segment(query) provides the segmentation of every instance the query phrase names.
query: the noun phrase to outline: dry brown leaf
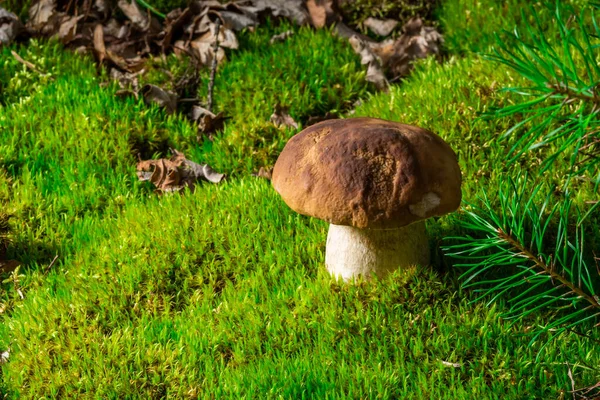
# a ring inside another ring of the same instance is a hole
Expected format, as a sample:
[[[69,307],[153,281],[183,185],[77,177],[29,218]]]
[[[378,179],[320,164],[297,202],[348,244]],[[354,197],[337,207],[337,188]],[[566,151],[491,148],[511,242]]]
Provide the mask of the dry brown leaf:
[[[101,64],[106,57],[106,49],[104,39],[104,33],[102,25],[98,24],[94,27],[93,37],[93,41],[94,49],[98,63]]]
[[[380,20],[375,18],[369,17],[364,21],[364,25],[368,28],[374,33],[381,36],[388,36],[396,27],[399,23],[398,21],[391,19]]]
[[[257,173],[252,174],[252,176],[263,178],[270,180],[272,179],[272,177],[273,167],[267,167],[269,168],[261,167]]]
[[[23,27],[17,16],[13,13],[8,11],[1,7],[0,8],[0,46],[5,45],[9,45],[19,34],[23,29]]]
[[[288,114],[289,108],[285,107],[280,104],[277,104],[273,113],[270,118],[270,120],[275,126],[280,127],[291,127],[297,129],[298,125],[294,119]]]
[[[174,113],[177,108],[177,104],[178,96],[174,93],[170,91],[165,90],[155,85],[150,84],[146,84],[141,88],[140,93],[142,94],[144,101],[147,105],[156,104],[165,109],[168,113]]]
[[[246,13],[241,10],[239,12],[235,12],[223,10],[215,13],[222,19],[224,27],[232,29],[236,31],[240,31],[243,29],[251,27],[258,25],[258,19],[255,14]]]
[[[386,64],[386,67],[393,79],[407,75],[412,68],[412,63],[415,59],[424,58],[430,55],[434,55],[439,54],[443,39],[440,33],[432,27],[424,26],[422,20],[418,18],[413,18],[403,26],[404,33],[396,41]]]
[[[251,0],[252,6],[239,7],[239,8],[255,14],[264,13],[277,17],[283,17],[288,18],[298,25],[303,25],[308,22],[309,18],[302,0]]]
[[[271,37],[269,43],[272,44],[276,43],[277,42],[282,42],[286,40],[294,34],[294,32],[290,30],[289,30],[282,33],[275,35]]]
[[[238,41],[233,31],[222,26],[220,26],[218,36],[218,41],[219,47],[223,47],[233,49],[237,49],[239,45]],[[217,35],[215,35],[216,28],[216,24],[211,23],[209,30],[202,35],[198,38],[193,41],[196,42],[202,42],[207,43],[211,46],[214,46],[214,44],[217,39]]]
[[[224,122],[227,118],[225,117],[223,111],[215,114],[205,108],[195,105],[192,107],[190,119],[197,122],[198,126],[200,132],[206,134],[210,134],[214,132],[222,130],[224,126]]]
[[[356,53],[360,55],[361,59],[361,63],[368,66],[366,80],[375,84],[378,89],[385,89],[389,86],[381,64],[381,60],[373,51],[366,41],[355,35],[350,38],[349,41]]]
[[[201,165],[189,160],[179,151],[172,149],[173,155],[170,159],[149,160],[141,161],[137,164],[137,174],[139,179],[143,181],[150,181],[154,184],[158,191],[165,192],[169,192],[178,191],[186,187],[193,188],[198,180],[205,180],[214,183],[220,183],[226,175],[217,173],[207,165]]]
[[[147,14],[142,11],[135,0],[130,1],[126,0],[118,0],[118,6],[125,15],[132,23],[134,27],[140,31],[144,32],[148,31],[150,27],[151,21]]]
[[[339,17],[333,8],[333,0],[307,0],[306,5],[310,18],[311,24],[316,28],[322,28],[331,24],[340,19]]]
[[[29,11],[29,15],[28,26],[37,31],[45,30],[51,21],[57,14],[56,7],[56,0],[40,0],[31,5]],[[49,30],[53,32],[55,31],[54,27],[50,27]]]
[[[74,39],[77,32],[77,26],[79,22],[84,16],[80,15],[81,16],[68,17],[64,18],[59,27],[58,36],[60,40],[63,44],[68,44]]]

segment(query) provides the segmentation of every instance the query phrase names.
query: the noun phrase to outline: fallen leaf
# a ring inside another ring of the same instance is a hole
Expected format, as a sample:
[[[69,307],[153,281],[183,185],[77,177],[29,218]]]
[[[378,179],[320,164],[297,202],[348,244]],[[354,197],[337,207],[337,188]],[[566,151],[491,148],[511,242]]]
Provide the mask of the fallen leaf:
[[[0,353],[0,364],[5,364],[8,362],[10,354],[9,350],[7,350]]]
[[[265,13],[277,17],[283,17],[288,18],[298,25],[303,25],[308,23],[309,18],[302,0],[251,0],[252,7],[240,7],[241,9],[258,14],[259,13]]]
[[[364,22],[364,26],[365,26],[374,33],[380,36],[388,36],[396,27],[399,23],[398,21],[391,19],[380,20],[375,18],[369,17]]]
[[[205,180],[214,183],[220,183],[226,175],[215,172],[210,166],[203,164],[198,164],[185,158],[182,153],[172,148],[173,156],[169,159],[147,160],[139,162],[136,167],[138,178],[142,181],[151,181],[157,189],[162,192],[169,192],[178,191],[186,187],[193,188],[198,180]]]
[[[63,44],[67,44],[72,41],[75,37],[77,30],[77,23],[85,16],[81,15],[79,16],[67,17],[61,22],[58,33],[59,38]]]
[[[135,28],[143,32],[149,31],[151,20],[146,13],[142,12],[135,0],[133,0],[130,2],[126,0],[118,0],[118,6],[125,15],[132,23]]]
[[[272,44],[276,43],[277,42],[282,42],[286,40],[290,37],[293,36],[294,32],[290,30],[289,30],[282,33],[275,35],[271,37],[269,43]]]
[[[104,39],[104,33],[102,25],[97,24],[94,29],[93,36],[93,44],[95,53],[99,64],[103,62],[106,57],[106,49]]]
[[[195,105],[193,105],[191,112],[190,119],[197,122],[200,132],[207,134],[222,130],[224,126],[224,122],[227,118],[222,111],[216,114],[215,114],[205,108]]]
[[[258,25],[258,19],[256,15],[241,11],[240,12],[220,11],[217,13],[223,21],[223,25],[236,31],[239,31],[246,28],[251,27]]]
[[[288,111],[289,111],[288,107],[285,107],[278,103],[275,107],[274,111],[270,118],[270,120],[275,126],[280,127],[292,127],[296,129],[299,127],[295,120],[289,115]]]
[[[349,41],[355,52],[360,55],[362,64],[366,64],[368,66],[366,80],[375,84],[378,89],[386,89],[389,85],[381,64],[381,60],[373,51],[366,41],[355,35],[350,38]]]
[[[0,7],[0,46],[4,45],[8,45],[14,41],[19,34],[23,29],[23,27],[17,16],[13,13],[6,10]]]
[[[443,37],[435,28],[424,26],[422,20],[418,18],[413,18],[406,23],[403,27],[404,32],[394,43],[393,48],[386,64],[386,68],[393,79],[407,75],[412,68],[412,63],[415,59],[424,58],[430,55],[434,55],[439,54],[441,46],[443,42]]]
[[[334,8],[335,6],[333,0],[307,0],[306,5],[310,18],[311,24],[316,28],[322,28],[331,25],[337,21],[341,20],[341,18]]]
[[[177,108],[177,101],[178,99],[176,94],[172,92],[163,89],[155,85],[150,84],[146,84],[141,88],[140,93],[142,94],[144,101],[147,105],[156,104],[161,107],[165,108],[168,113],[174,113]]]
[[[272,177],[273,167],[267,167],[269,168],[261,167],[257,173],[253,173],[252,176],[263,178],[270,180],[272,179]]]
[[[47,31],[55,32],[54,26],[49,26],[51,21],[57,16],[56,7],[56,0],[40,0],[31,5],[29,12],[29,19],[27,23],[33,30],[42,32]]]
[[[455,368],[459,368],[462,367],[462,364],[458,363],[453,363],[441,360],[440,360],[443,365],[448,366]]]

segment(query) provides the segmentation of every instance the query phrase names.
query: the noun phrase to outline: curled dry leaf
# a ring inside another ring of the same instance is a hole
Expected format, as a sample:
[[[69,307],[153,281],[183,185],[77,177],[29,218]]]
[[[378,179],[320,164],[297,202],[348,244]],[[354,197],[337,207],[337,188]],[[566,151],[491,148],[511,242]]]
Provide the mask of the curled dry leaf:
[[[378,89],[386,89],[388,85],[388,82],[382,67],[381,59],[377,56],[368,43],[357,35],[350,37],[349,41],[355,52],[361,56],[361,63],[367,65],[368,68],[367,73],[366,80],[375,84]]]
[[[215,114],[205,108],[195,105],[192,108],[190,118],[192,121],[196,121],[198,125],[199,131],[205,134],[210,134],[214,132],[222,130],[224,125],[224,121],[227,119],[222,112]]]
[[[279,34],[275,35],[271,37],[269,43],[272,44],[276,43],[277,42],[282,42],[286,40],[294,34],[294,32],[290,30],[289,30]]]
[[[189,160],[179,151],[172,149],[173,155],[170,159],[164,159],[140,161],[137,165],[137,172],[138,178],[142,181],[150,181],[154,184],[158,191],[165,192],[169,192],[178,191],[186,187],[193,188],[198,180],[203,180],[215,183],[220,183],[226,175],[215,172],[210,166],[199,164]]]
[[[399,23],[398,21],[391,19],[380,20],[375,18],[369,17],[364,22],[364,26],[365,26],[374,33],[380,36],[388,36],[396,27]]]
[[[443,37],[435,28],[424,26],[422,20],[418,18],[413,18],[403,26],[404,33],[394,43],[386,65],[389,73],[394,79],[408,74],[412,68],[412,62],[417,59],[439,54],[441,46],[443,42]]]
[[[77,26],[79,22],[85,16],[82,15],[78,16],[69,17],[67,16],[63,18],[59,28],[58,35],[59,39],[63,44],[67,44],[71,42],[75,38],[77,31]]]
[[[322,28],[330,25],[340,20],[340,16],[334,9],[334,2],[331,0],[307,0],[306,5],[309,15],[311,24],[316,28]]]
[[[259,171],[257,173],[253,173],[252,176],[263,178],[270,180],[272,179],[272,177],[273,167],[260,167]]]
[[[8,45],[14,41],[21,31],[22,31],[23,27],[17,16],[13,13],[8,11],[1,7],[0,8],[0,46],[4,45]]]
[[[129,0],[118,0],[118,6],[125,15],[132,23],[134,27],[140,31],[145,32],[150,29],[151,22],[151,18],[144,12],[140,8],[135,0],[127,1]]]
[[[462,367],[462,364],[458,363],[454,363],[442,360],[440,360],[443,365],[455,368],[458,368]]]
[[[144,102],[149,105],[152,104],[156,104],[160,106],[165,108],[168,113],[174,113],[177,108],[177,104],[178,96],[174,93],[170,91],[165,90],[155,85],[147,84],[142,87],[140,91],[143,97]]]
[[[291,127],[297,129],[298,125],[294,119],[288,114],[289,108],[285,107],[278,103],[275,107],[275,112],[271,115],[270,120],[275,126],[280,127]]]
[[[0,364],[5,364],[8,362],[10,354],[9,350],[5,350],[7,351],[2,351],[0,354]]]
[[[337,29],[338,35],[348,37],[353,49],[361,56],[361,63],[368,66],[366,79],[381,89],[386,89],[389,80],[393,81],[407,75],[410,71],[414,60],[432,55],[439,54],[441,45],[443,41],[441,34],[432,27],[424,26],[422,20],[414,17],[403,26],[404,33],[396,40],[389,39],[382,42],[375,42],[366,37],[357,34],[342,24]]]
[[[29,18],[27,22],[28,28],[45,35],[53,34],[56,33],[58,13],[56,10],[56,0],[40,0],[33,3],[29,10]]]
[[[269,14],[275,17],[284,17],[290,19],[298,25],[305,25],[309,20],[305,7],[302,0],[251,0],[251,7],[244,7],[245,10],[256,13],[256,14],[261,13]]]

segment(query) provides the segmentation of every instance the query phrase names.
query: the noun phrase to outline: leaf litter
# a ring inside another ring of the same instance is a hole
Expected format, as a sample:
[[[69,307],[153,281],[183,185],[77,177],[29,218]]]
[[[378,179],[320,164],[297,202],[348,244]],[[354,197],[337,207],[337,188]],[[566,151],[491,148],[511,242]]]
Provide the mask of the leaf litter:
[[[138,162],[136,169],[139,181],[150,181],[156,188],[158,192],[173,192],[180,191],[187,187],[193,190],[198,181],[206,181],[214,183],[219,183],[225,178],[225,174],[218,173],[209,166],[205,164],[199,164],[187,159],[182,152],[175,149],[171,149],[173,156],[169,159],[145,160]]]
[[[378,35],[386,38],[379,43],[345,25],[334,0],[241,0],[224,3],[214,0],[192,1],[187,8],[173,10],[160,19],[133,0],[34,0],[29,10],[29,19],[24,27],[14,14],[0,8],[0,45],[7,44],[24,35],[36,37],[55,37],[74,51],[93,53],[98,64],[106,66],[112,79],[118,82],[120,89],[116,95],[142,97],[145,103],[159,105],[169,113],[181,111],[182,103],[191,103],[191,108],[185,114],[198,125],[199,139],[206,134],[210,140],[212,133],[222,129],[226,118],[222,111],[216,114],[211,111],[212,98],[205,107],[197,98],[181,99],[187,85],[196,88],[198,84],[198,70],[204,67],[213,69],[226,60],[225,49],[234,50],[240,48],[236,33],[244,29],[253,30],[267,17],[288,19],[299,25],[309,25],[317,29],[334,26],[333,32],[347,39],[367,69],[366,80],[373,83],[379,90],[386,90],[389,84],[407,75],[416,59],[439,54],[444,39],[435,28],[424,25],[421,19],[413,18],[402,26],[402,33],[396,38],[390,37],[400,22],[393,20],[366,19],[363,25]],[[150,180],[161,192],[176,191],[184,187],[192,187],[198,179],[219,183],[224,175],[214,172],[209,166],[198,164],[186,159],[182,153],[174,150],[172,159],[148,160],[138,162],[138,175],[141,180]],[[173,92],[154,85],[145,85],[140,88],[138,78],[146,72],[146,64],[151,56],[163,56],[172,53],[178,56],[188,55],[195,69],[195,77],[183,83]],[[273,125],[298,128],[298,124],[279,103],[271,117]],[[292,31],[273,36],[271,45],[291,37]]]

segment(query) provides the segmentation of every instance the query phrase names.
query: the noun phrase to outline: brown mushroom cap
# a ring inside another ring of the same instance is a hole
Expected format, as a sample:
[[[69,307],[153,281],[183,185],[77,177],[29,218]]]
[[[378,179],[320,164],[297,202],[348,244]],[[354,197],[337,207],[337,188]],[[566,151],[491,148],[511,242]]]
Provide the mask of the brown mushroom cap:
[[[274,167],[272,181],[274,188],[294,211],[336,224],[372,229],[395,229],[432,216],[447,214],[457,209],[461,200],[461,175],[455,152],[438,136],[422,128],[374,118],[354,118],[338,120],[327,120],[309,127],[291,138],[280,155]]]

